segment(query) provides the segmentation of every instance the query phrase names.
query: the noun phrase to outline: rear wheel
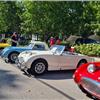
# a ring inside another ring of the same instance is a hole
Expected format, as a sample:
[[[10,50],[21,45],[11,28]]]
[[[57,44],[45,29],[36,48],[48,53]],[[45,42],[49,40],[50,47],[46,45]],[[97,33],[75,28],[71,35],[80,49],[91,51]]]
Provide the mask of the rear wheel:
[[[88,62],[84,59],[85,60],[82,60],[78,63],[77,68],[83,64],[87,63]]]
[[[45,60],[39,59],[41,60],[36,60],[36,61],[32,63],[32,65],[30,69],[30,73],[36,75],[40,75],[46,72],[47,70],[47,64]]]
[[[11,63],[15,63],[15,62],[18,58],[19,53],[17,52],[13,52],[9,54],[8,58]]]
[[[1,52],[1,51],[5,48],[0,48],[0,54]]]

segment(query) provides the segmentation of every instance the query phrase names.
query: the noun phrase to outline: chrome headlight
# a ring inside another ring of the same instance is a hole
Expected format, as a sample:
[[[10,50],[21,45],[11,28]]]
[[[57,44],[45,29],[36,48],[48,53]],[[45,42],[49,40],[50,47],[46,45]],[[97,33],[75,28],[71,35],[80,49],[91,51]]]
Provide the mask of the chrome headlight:
[[[93,73],[96,69],[94,64],[89,64],[87,68],[87,70],[89,73]]]
[[[23,63],[24,61],[23,57],[19,57],[18,59],[20,63]]]

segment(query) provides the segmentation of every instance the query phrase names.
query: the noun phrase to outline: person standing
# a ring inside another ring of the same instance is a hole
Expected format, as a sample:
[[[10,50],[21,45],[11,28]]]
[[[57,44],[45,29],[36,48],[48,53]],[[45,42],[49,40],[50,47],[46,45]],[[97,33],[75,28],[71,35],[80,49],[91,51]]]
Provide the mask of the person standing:
[[[57,35],[59,35],[59,39],[62,41],[63,40],[63,36],[64,34],[65,33],[61,32]]]
[[[13,46],[17,46],[18,41],[18,37],[16,32],[15,31],[11,37],[11,45]]]
[[[56,42],[57,45],[60,45],[61,43],[61,39],[58,38]]]
[[[52,36],[50,39],[50,47],[55,44],[55,40]]]

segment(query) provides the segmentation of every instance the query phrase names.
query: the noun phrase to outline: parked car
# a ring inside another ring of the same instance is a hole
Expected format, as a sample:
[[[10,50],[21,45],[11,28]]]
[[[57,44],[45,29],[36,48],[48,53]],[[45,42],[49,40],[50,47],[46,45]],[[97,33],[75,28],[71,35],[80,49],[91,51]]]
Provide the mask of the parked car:
[[[88,38],[78,38],[75,42],[75,44],[97,44],[98,42],[96,40]]]
[[[5,39],[2,39],[0,42],[0,50],[4,49],[6,47],[12,46],[8,43],[7,42]]]
[[[4,49],[6,47],[12,46],[10,44],[6,43],[0,43],[0,50]]]
[[[93,62],[91,63],[87,63],[80,66],[75,72],[73,76],[74,80],[81,90],[85,93],[90,97],[91,97],[97,100],[100,100],[100,62]]]
[[[20,53],[20,55],[18,57],[18,61],[17,65],[23,70],[31,74],[38,75],[42,74],[47,71],[50,70],[62,70],[75,69],[81,65],[82,63],[86,63],[94,60],[92,59],[94,58],[91,58],[87,56],[79,54],[73,52],[65,51],[67,50],[65,46],[59,45],[56,45],[52,46],[50,50],[46,51],[27,51]]]
[[[6,47],[3,51],[2,49],[1,56],[6,62],[10,62],[14,63],[18,56],[22,51],[31,50],[48,50],[49,49],[46,43],[38,41],[32,41],[28,46],[22,47],[14,47],[10,46],[12,47]]]

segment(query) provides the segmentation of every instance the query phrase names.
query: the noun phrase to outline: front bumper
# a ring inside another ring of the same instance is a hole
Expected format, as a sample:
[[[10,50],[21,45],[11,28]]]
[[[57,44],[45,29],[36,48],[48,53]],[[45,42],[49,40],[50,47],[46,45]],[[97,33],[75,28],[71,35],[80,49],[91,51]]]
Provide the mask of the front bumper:
[[[20,63],[18,59],[15,61],[15,62],[17,66],[19,69],[24,71],[28,69],[24,62],[22,63]]]
[[[5,62],[8,63],[9,61],[10,60],[6,57],[2,57]]]
[[[28,69],[26,65],[25,64],[21,64],[20,61],[19,63],[17,59],[16,62],[15,62],[18,68],[26,74],[26,75],[31,76],[31,75],[28,71]]]
[[[81,80],[80,85],[89,93],[99,99],[100,99],[100,82],[98,82],[89,78],[85,77],[81,78]]]

